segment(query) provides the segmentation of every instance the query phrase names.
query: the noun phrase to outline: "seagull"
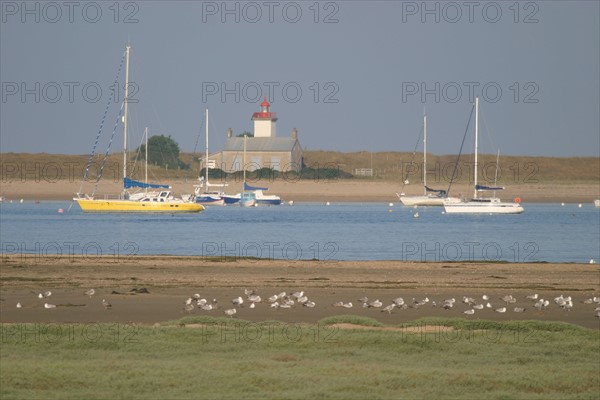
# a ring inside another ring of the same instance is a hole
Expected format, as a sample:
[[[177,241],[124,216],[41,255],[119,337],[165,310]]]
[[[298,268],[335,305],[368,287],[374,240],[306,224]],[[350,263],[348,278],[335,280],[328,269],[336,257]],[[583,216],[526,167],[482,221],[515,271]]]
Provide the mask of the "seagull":
[[[47,291],[43,293],[43,297],[45,297],[46,298],[51,296],[52,294],[52,292],[51,291]]]
[[[102,303],[104,307],[104,308],[108,310],[108,309],[112,308],[112,306],[109,302],[104,299],[103,298]]]
[[[280,304],[278,308],[290,309],[291,307],[291,306],[288,302]]]
[[[189,312],[193,311],[195,307],[194,306],[193,304],[186,304],[184,307],[185,311],[189,313]]]
[[[514,312],[519,313],[521,313],[525,311],[525,308],[521,307],[515,307],[514,310]]]
[[[47,303],[45,303],[44,306],[47,310],[48,309],[56,308],[56,305]]]
[[[256,293],[255,290],[251,289],[250,290],[248,289],[244,289],[244,292],[246,296],[250,296],[255,294]]]
[[[190,297],[185,301],[185,305],[187,306],[192,304],[193,299],[194,298]]]
[[[95,289],[90,289],[86,291],[83,293],[91,298],[95,293]]]
[[[249,307],[250,309],[254,309],[255,308],[255,304],[257,303],[252,302]]]
[[[488,302],[487,302],[485,307],[488,308],[492,308],[492,305]]]
[[[532,300],[537,300],[538,298],[538,294],[536,294],[538,293],[526,296],[527,299]]]
[[[516,300],[512,295],[508,295],[503,297],[502,296],[502,300],[508,304],[509,303],[515,303],[516,301]]]
[[[303,305],[309,308],[314,308],[316,304],[316,303],[312,301],[308,301],[303,304]]]
[[[442,306],[444,309],[448,310],[452,308],[453,308],[454,302],[452,300],[454,299],[448,299],[450,300],[445,300]]]
[[[276,295],[274,295],[268,298],[268,302],[273,303],[277,301],[278,300],[278,296]]]
[[[200,306],[202,310],[206,311],[210,311],[213,310],[214,306],[211,304],[205,304]]]
[[[196,302],[196,303],[198,306],[202,306],[207,304],[207,300],[203,298],[202,299],[198,299]]]
[[[254,294],[248,297],[248,300],[252,303],[260,303],[262,300],[263,299],[259,296]]]
[[[333,306],[336,307],[343,307],[344,305],[343,301],[339,301],[339,302],[334,303]]]
[[[296,298],[297,299],[298,299],[304,296],[304,291],[298,291],[300,292],[296,292],[291,295]]]
[[[475,311],[474,309],[470,309],[463,312],[463,313],[468,315],[472,315],[476,312]]]
[[[502,307],[502,308],[495,309],[494,311],[500,313],[505,313],[506,311],[506,307]]]
[[[38,296],[39,299],[42,299],[44,297],[42,293],[39,293]]]
[[[419,214],[418,211],[412,216],[415,218],[419,218]]]
[[[477,305],[473,305],[472,308],[475,309],[480,310],[484,308],[484,305],[482,304],[475,304]]]
[[[346,303],[344,303],[343,302],[342,307],[347,308],[348,308],[348,309],[353,307],[353,304],[350,302]]]
[[[391,314],[392,310],[396,307],[396,304],[394,303],[391,304],[385,307],[380,311],[384,312],[388,312],[388,314]]]
[[[286,296],[286,292],[282,292],[278,294],[277,297],[279,299],[281,299]]]
[[[368,301],[368,297],[364,296],[366,297],[364,297],[357,300],[363,303],[367,303]]]
[[[281,305],[277,302],[273,302],[270,306],[272,308],[279,308],[280,306]]]
[[[470,297],[468,297],[464,296],[462,301],[463,303],[471,305],[472,304],[475,302],[474,298]]]
[[[593,299],[591,298],[585,300],[584,299],[583,304],[591,304],[593,303]]]
[[[200,294],[196,293],[197,294],[193,294],[192,297],[193,298],[197,300],[201,298]]]
[[[224,310],[224,313],[230,317],[233,317],[237,312],[238,311],[234,308],[230,309]]]
[[[306,296],[302,296],[297,299],[298,303],[302,303],[303,304],[307,302],[308,301],[308,297]]]
[[[371,302],[367,305],[370,307],[378,308],[382,307],[383,303],[379,300],[377,299],[372,302]]]
[[[482,298],[484,301],[488,301],[489,299],[489,295],[488,297],[485,293],[483,296],[482,294]]]
[[[20,308],[18,309],[22,308],[22,306],[20,302],[19,301],[16,305],[16,308]]]
[[[234,299],[233,298],[232,302],[234,306],[241,306],[244,302],[245,301],[241,298],[243,297],[238,297]]]

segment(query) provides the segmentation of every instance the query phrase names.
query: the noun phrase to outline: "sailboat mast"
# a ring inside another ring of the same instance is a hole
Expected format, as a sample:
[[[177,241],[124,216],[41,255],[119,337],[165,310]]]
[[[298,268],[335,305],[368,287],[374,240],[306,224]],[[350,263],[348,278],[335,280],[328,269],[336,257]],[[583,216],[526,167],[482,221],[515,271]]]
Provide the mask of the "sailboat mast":
[[[244,143],[243,150],[244,148],[243,155],[243,180],[245,186],[246,176],[246,140],[247,136],[244,132]]]
[[[127,178],[127,134],[128,112],[128,97],[129,75],[129,64],[130,46],[126,46],[126,60],[125,83],[124,111],[123,122],[124,145],[123,148],[123,179]]]
[[[426,145],[427,141],[427,123],[426,114],[424,114],[424,138],[423,143],[424,141],[423,170],[423,176],[424,186],[423,191],[424,189],[424,195],[427,195],[427,188],[426,190],[427,182],[427,149]]]
[[[148,129],[146,126],[145,131],[145,184],[147,185],[148,181]],[[146,193],[147,191],[147,186],[146,187]]]
[[[206,137],[205,141],[206,145],[205,150],[205,181],[206,189],[208,192],[208,167],[209,147],[208,141],[209,139],[209,134],[208,122],[209,124],[208,108],[206,108],[206,118],[205,116],[206,122]]]
[[[478,169],[478,107],[479,101],[478,97],[476,97],[475,102],[475,147],[474,170],[474,197],[476,200],[477,196],[477,187],[478,179],[477,175]]]

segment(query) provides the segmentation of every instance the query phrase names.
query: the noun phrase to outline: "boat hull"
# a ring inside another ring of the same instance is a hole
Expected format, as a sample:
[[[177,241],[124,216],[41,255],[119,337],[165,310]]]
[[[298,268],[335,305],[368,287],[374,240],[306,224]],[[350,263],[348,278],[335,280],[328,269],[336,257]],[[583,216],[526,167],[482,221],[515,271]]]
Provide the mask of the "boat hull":
[[[408,206],[444,206],[444,202],[460,202],[460,198],[449,198],[425,196],[400,196],[400,201],[403,205]]]
[[[468,214],[519,214],[524,212],[524,208],[518,203],[507,203],[497,202],[493,203],[477,202],[463,202],[461,203],[445,203],[444,206],[445,212],[451,214],[455,213]]]
[[[125,200],[111,200],[89,199],[74,199],[85,213],[196,213],[206,209],[201,204],[178,202],[144,202]]]
[[[203,195],[199,196],[196,196],[195,202],[196,204],[200,204],[206,206],[222,206],[226,205],[224,199],[218,196],[210,196]]]

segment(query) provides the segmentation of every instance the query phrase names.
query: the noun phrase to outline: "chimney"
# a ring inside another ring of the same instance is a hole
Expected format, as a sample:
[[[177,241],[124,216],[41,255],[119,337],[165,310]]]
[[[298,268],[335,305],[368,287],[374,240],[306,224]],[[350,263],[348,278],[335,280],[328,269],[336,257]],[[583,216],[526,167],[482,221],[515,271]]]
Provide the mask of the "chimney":
[[[294,128],[292,129],[291,138],[296,140],[297,138],[297,130],[298,129]]]
[[[232,132],[232,128],[228,128],[227,131],[227,138],[231,138],[233,134]]]

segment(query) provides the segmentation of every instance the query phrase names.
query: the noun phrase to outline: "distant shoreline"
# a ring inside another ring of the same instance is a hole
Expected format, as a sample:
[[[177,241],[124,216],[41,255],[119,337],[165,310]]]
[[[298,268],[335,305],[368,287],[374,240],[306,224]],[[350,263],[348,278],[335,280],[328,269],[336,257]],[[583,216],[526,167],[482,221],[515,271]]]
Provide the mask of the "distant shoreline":
[[[422,187],[418,182],[404,187],[396,182],[352,180],[315,181],[311,180],[293,181],[260,181],[255,183],[269,188],[268,193],[279,195],[284,201],[305,202],[372,202],[399,203],[396,193],[403,190],[406,195],[422,194]],[[501,199],[511,200],[518,197],[525,203],[591,203],[600,197],[600,183],[590,183],[558,184],[544,183],[511,185],[498,195]],[[53,200],[68,201],[80,190],[81,182],[69,180],[61,180],[53,182],[41,181],[16,181],[2,180],[0,194],[7,201],[24,199],[24,201],[49,201]],[[122,183],[112,180],[104,180],[99,185],[96,193],[100,196],[104,194],[116,194],[122,190]],[[180,181],[169,181],[177,196],[192,193],[194,181]],[[471,185],[461,183],[452,186],[452,194],[468,197],[472,195]],[[234,194],[241,191],[241,182],[233,182],[226,188],[225,192]],[[92,193],[94,184],[90,182],[83,185],[83,193]],[[447,184],[433,182],[431,186],[446,188]]]

